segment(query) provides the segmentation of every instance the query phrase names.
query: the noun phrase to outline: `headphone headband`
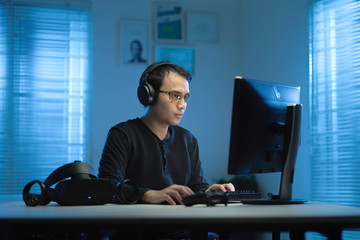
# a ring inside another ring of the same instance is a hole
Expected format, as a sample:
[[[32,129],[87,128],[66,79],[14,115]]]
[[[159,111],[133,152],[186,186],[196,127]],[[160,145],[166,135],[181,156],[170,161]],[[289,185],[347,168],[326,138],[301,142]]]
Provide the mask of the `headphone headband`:
[[[160,63],[156,63],[152,64],[145,70],[141,76],[140,81],[140,85],[147,82],[148,78],[148,77],[152,71],[161,66],[166,65],[172,65],[174,66],[175,64],[171,62],[158,62]]]

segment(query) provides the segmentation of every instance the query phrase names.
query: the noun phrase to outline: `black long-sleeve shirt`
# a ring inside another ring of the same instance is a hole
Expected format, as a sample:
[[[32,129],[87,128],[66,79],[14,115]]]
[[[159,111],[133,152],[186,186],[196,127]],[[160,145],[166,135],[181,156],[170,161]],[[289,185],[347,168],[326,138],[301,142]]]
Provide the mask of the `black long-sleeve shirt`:
[[[204,176],[199,158],[199,152],[197,139],[187,130],[178,126],[169,126],[170,136],[168,139],[162,141],[138,118],[121,123],[111,128],[108,134],[100,163],[99,172],[98,176],[102,178],[107,178],[116,183],[123,181],[125,179],[130,179],[138,184],[141,190],[141,194],[150,189],[155,190],[160,190],[165,188],[174,184],[184,185],[189,187],[195,192],[206,190],[209,186]]]

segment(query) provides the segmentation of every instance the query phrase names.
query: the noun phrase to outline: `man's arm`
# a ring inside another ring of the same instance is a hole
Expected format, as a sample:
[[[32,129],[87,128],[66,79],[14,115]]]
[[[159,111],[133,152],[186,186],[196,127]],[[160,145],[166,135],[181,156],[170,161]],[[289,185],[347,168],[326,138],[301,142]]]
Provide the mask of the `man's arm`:
[[[209,187],[209,185],[204,176],[202,168],[200,159],[199,158],[199,149],[197,140],[194,136],[192,144],[189,147],[190,158],[191,164],[191,178],[188,185],[192,190],[193,192],[197,192],[204,191]]]
[[[100,162],[98,177],[102,178],[106,178],[116,183],[121,182],[125,179],[125,171],[130,153],[130,147],[129,140],[126,134],[118,129],[112,128],[108,133]]]
[[[235,191],[235,188],[232,183],[218,184],[214,184],[209,187],[209,185],[203,175],[203,171],[201,166],[201,162],[199,158],[199,151],[198,144],[196,138],[194,138],[194,143],[191,149],[192,172],[192,179],[189,185],[189,186],[194,192],[205,191],[220,191],[224,192],[229,191]]]

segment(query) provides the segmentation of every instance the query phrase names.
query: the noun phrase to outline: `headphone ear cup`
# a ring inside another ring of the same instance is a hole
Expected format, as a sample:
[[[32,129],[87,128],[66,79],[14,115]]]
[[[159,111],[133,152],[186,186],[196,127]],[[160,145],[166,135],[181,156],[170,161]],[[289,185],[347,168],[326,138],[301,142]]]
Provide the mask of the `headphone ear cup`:
[[[45,184],[42,182],[37,180],[33,180],[35,181],[32,181],[27,184],[26,185],[23,190],[23,199],[27,207],[28,206],[47,205],[50,201],[47,195],[47,190]],[[38,184],[39,185],[41,190],[41,194],[32,194],[31,195],[30,190],[34,184]]]
[[[137,92],[138,98],[141,104],[145,106],[153,105],[156,101],[156,92],[152,85],[146,82],[145,82],[139,86]]]

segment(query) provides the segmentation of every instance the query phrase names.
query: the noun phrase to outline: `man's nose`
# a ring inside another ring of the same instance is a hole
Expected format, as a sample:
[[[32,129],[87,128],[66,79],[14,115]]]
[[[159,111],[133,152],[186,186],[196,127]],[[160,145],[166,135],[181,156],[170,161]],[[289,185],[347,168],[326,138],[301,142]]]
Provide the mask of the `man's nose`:
[[[178,107],[181,109],[185,109],[187,104],[186,103],[184,98],[180,98],[182,99],[178,102]]]

